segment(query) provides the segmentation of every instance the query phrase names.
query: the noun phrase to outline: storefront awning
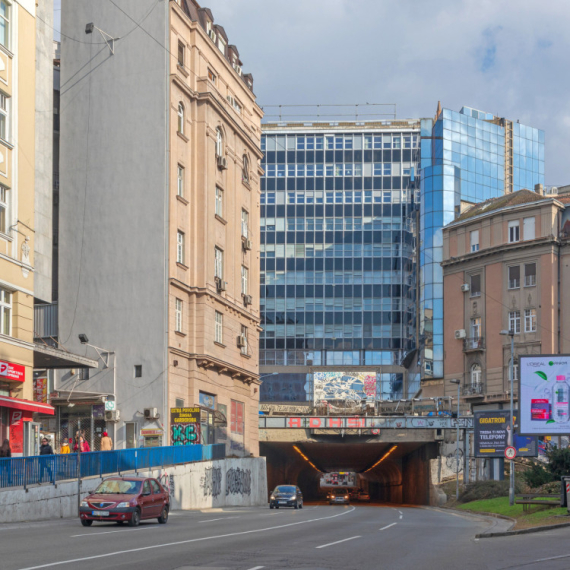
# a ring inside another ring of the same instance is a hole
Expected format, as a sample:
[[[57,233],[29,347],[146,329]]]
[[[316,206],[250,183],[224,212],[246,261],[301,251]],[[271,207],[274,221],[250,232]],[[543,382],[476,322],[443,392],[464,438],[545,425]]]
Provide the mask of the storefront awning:
[[[97,368],[98,364],[96,360],[91,359],[84,356],[78,355],[47,345],[38,343],[34,343],[34,369],[55,369],[78,368]]]
[[[85,405],[99,405],[105,402],[111,394],[98,392],[70,391],[68,390],[57,390],[50,395],[50,400],[53,405],[68,405],[69,403]]]
[[[13,398],[0,395],[0,407],[6,407],[21,410],[42,413],[48,415],[55,415],[55,409],[51,405],[43,403],[30,401],[29,400]]]

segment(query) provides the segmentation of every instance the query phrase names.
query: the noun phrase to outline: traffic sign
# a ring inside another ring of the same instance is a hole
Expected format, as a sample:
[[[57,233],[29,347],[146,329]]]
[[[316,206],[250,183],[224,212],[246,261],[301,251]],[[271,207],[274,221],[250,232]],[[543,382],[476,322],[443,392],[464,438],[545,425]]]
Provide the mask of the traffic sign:
[[[515,459],[516,455],[516,448],[514,447],[508,447],[506,448],[505,449],[505,455],[506,459],[512,460]]]
[[[115,410],[115,401],[109,401],[109,400],[105,402],[105,410],[107,411],[111,411]]]

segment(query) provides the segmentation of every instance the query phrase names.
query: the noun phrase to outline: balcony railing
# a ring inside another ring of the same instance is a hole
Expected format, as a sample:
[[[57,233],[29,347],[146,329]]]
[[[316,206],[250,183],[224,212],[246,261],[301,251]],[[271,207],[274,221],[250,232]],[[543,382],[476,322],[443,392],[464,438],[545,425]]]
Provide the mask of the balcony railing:
[[[483,394],[484,389],[483,384],[484,383],[479,382],[477,383],[472,383],[468,384],[463,387],[463,396],[479,395]]]
[[[484,337],[469,337],[464,339],[463,348],[464,351],[484,350],[485,346]]]

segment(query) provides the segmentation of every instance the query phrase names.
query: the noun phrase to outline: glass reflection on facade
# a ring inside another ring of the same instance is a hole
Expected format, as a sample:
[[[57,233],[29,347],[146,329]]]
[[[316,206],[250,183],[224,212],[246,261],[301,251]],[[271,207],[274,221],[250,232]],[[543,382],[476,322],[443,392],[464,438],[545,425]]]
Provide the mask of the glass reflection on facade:
[[[295,367],[295,375],[302,376],[306,400],[312,400],[312,373],[329,367],[372,368],[378,372],[378,399],[403,397],[404,369],[400,364],[403,355],[414,347],[416,334],[415,253],[417,174],[419,166],[419,121],[396,121],[387,123],[304,126],[300,124],[265,125],[262,140],[264,177],[261,182],[261,286],[260,297],[263,331],[260,338],[261,375],[277,371],[277,375],[263,378],[261,401],[291,401],[302,397],[301,379],[295,380],[283,367]],[[285,397],[288,383],[297,386]],[[410,385],[417,391],[418,385],[414,378]]]
[[[422,377],[443,377],[443,278],[441,264],[442,258],[442,227],[451,222],[460,211],[462,202],[476,203],[524,188],[534,190],[535,184],[544,184],[544,131],[513,122],[464,106],[459,113],[444,108],[434,120],[424,118],[421,122],[420,259],[419,263],[420,345],[422,352]]]

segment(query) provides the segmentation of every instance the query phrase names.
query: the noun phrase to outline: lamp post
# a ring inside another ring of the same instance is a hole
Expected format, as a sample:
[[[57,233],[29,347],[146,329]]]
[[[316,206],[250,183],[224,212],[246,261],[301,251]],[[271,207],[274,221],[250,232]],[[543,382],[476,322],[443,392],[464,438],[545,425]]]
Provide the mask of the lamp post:
[[[461,382],[460,379],[451,379],[450,382],[457,385],[458,392],[457,399],[457,407],[456,430],[456,500],[460,499],[459,498],[459,441],[460,437],[459,426],[460,404],[460,386]]]
[[[511,440],[509,444],[514,446],[514,415],[513,394],[514,372],[514,330],[501,330],[499,335],[509,336],[511,343],[511,355],[509,367],[510,385],[510,434]],[[510,470],[509,493],[509,503],[512,507],[514,503],[515,472],[514,469],[513,460],[510,460]]]

